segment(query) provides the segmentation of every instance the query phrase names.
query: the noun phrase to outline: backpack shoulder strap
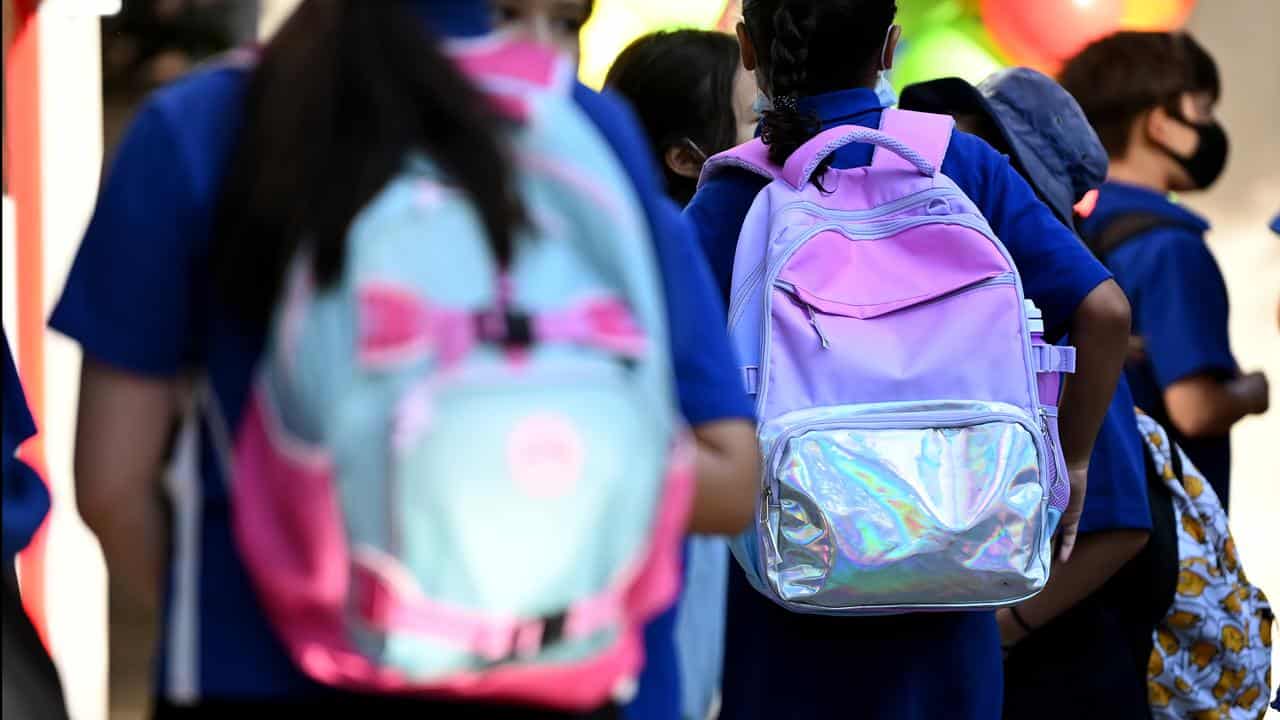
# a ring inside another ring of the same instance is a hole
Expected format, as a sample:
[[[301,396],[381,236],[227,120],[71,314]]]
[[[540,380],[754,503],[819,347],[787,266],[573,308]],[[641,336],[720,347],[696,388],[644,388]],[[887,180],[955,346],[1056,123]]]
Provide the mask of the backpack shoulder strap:
[[[1153,229],[1178,225],[1177,221],[1156,213],[1142,212],[1133,212],[1118,215],[1101,224],[1096,231],[1085,235],[1086,242],[1092,252],[1100,259],[1104,260],[1113,251]]]
[[[883,112],[880,129],[882,133],[902,142],[910,147],[932,166],[940,170],[948,149],[955,126],[955,121],[951,116],[889,108]],[[916,165],[884,146],[878,146],[873,156],[872,167],[909,170],[916,169]]]
[[[758,138],[716,155],[705,161],[698,183],[699,188],[713,177],[731,168],[735,168],[753,173],[771,181],[781,176],[782,168],[775,165],[769,160],[768,147]]]

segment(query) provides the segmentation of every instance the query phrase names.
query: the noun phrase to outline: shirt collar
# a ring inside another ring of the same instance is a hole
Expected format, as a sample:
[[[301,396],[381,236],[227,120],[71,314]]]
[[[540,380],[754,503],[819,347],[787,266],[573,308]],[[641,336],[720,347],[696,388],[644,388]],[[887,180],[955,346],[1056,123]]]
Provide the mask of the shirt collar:
[[[1210,230],[1210,224],[1205,218],[1173,200],[1168,196],[1151,189],[1121,182],[1109,181],[1100,188],[1097,205],[1090,217],[1093,221],[1101,221],[1113,215],[1125,212],[1140,211],[1160,215],[1201,233]]]
[[[800,100],[798,106],[801,111],[816,114],[824,126],[843,122],[859,115],[882,111],[884,108],[875,91],[869,88],[857,88],[807,97]]]

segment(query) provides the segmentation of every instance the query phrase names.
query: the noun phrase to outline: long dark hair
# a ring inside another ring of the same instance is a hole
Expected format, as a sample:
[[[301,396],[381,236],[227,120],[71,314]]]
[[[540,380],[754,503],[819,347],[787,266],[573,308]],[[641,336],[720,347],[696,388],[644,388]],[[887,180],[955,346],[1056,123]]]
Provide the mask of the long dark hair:
[[[762,135],[770,150],[770,160],[782,165],[791,154],[820,130],[818,118],[802,111],[791,102],[809,96],[873,84],[885,38],[897,12],[895,0],[745,0],[743,14],[748,33],[757,51],[760,66],[768,80],[775,108],[764,113]]]
[[[515,193],[515,180],[498,119],[489,104],[446,56],[424,22],[396,0],[306,0],[262,52],[246,93],[243,127],[223,185],[213,229],[212,260],[218,289],[253,326],[264,327],[280,289],[286,265],[304,244],[311,254],[317,285],[331,285],[341,276],[345,259],[345,235],[354,217],[403,166],[409,152],[424,151],[469,200],[486,228],[495,257],[505,265],[512,255],[513,238],[524,217]]]
[[[675,173],[665,163],[665,153],[670,148],[692,140],[702,152],[712,155],[732,147],[737,139],[737,122],[733,111],[734,87],[740,60],[739,45],[732,36],[720,32],[693,30],[651,33],[636,40],[619,55],[608,73],[605,86],[620,93],[630,101],[646,131],[664,171],[668,194],[682,204],[687,204],[696,190],[696,180]]]

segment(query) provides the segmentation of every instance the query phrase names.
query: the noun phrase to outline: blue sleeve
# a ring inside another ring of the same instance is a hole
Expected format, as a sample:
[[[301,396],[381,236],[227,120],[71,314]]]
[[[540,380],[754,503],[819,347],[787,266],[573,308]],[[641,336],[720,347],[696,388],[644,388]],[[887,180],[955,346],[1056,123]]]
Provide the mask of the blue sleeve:
[[[1168,228],[1152,232],[1146,239],[1129,243],[1113,252],[1110,258],[1118,274],[1131,279],[1125,289],[1132,293],[1135,332],[1143,338],[1156,381],[1162,390],[1179,381],[1197,375],[1233,376],[1239,369],[1230,349],[1228,333],[1228,297],[1221,271],[1202,238],[1190,231],[1179,228]]]
[[[725,308],[717,294],[705,260],[697,249],[694,236],[674,205],[662,192],[658,172],[648,151],[649,146],[638,124],[621,101],[591,91],[580,85],[575,89],[575,98],[611,144],[634,183],[653,231],[657,258],[663,278],[676,379],[682,411],[687,421],[694,426],[724,419],[753,417],[752,407],[743,389],[725,327]]]
[[[1152,524],[1147,489],[1147,479],[1144,441],[1137,426],[1133,398],[1127,382],[1122,378],[1106,414],[1096,442],[1091,460],[1086,499],[1079,530],[1084,533],[1114,530],[1151,530]]]
[[[976,136],[955,132],[942,170],[976,202],[997,236],[1004,243],[1018,268],[1026,293],[1043,311],[1049,334],[1057,336],[1069,329],[1069,321],[1084,298],[1100,284],[1111,277],[1109,272],[1035,194],[1031,187],[1013,168],[1006,158]]]
[[[755,199],[767,184],[766,180],[751,173],[732,170],[725,170],[701,186],[684,212],[693,227],[721,294],[721,298],[727,302],[731,288],[733,266],[737,244],[744,221]]]
[[[27,546],[48,513],[50,502],[49,490],[37,473],[17,457],[18,450],[24,442],[36,434],[36,428],[25,399],[23,389],[5,335],[4,344],[5,364],[3,386],[3,531],[2,550],[4,562],[12,562],[15,555]]]
[[[191,360],[190,325],[192,289],[191,226],[183,221],[191,206],[191,184],[167,117],[154,102],[145,106],[127,133],[104,183],[96,208],[49,325],[80,343],[86,354],[115,367],[147,375],[170,376]]]

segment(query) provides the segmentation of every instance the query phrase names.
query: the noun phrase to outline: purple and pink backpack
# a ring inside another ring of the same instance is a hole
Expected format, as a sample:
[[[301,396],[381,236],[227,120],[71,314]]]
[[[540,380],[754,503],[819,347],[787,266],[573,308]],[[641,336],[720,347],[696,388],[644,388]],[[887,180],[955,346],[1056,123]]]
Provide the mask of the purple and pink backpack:
[[[765,460],[755,525],[731,544],[754,588],[789,610],[803,613],[856,615],[991,608],[1021,602],[1042,590],[1050,571],[1052,538],[1069,496],[1069,483],[1056,435],[1059,374],[1074,371],[1074,350],[1044,344],[1032,324],[1017,267],[973,201],[940,171],[955,123],[950,117],[887,109],[880,130],[848,125],[827,130],[797,150],[782,168],[768,162],[768,148],[759,139],[711,159],[702,180],[735,167],[770,179],[748,213],[736,251],[728,322],[747,391],[756,401],[758,437]],[[869,167],[821,170],[832,153],[853,142],[876,146]]]

